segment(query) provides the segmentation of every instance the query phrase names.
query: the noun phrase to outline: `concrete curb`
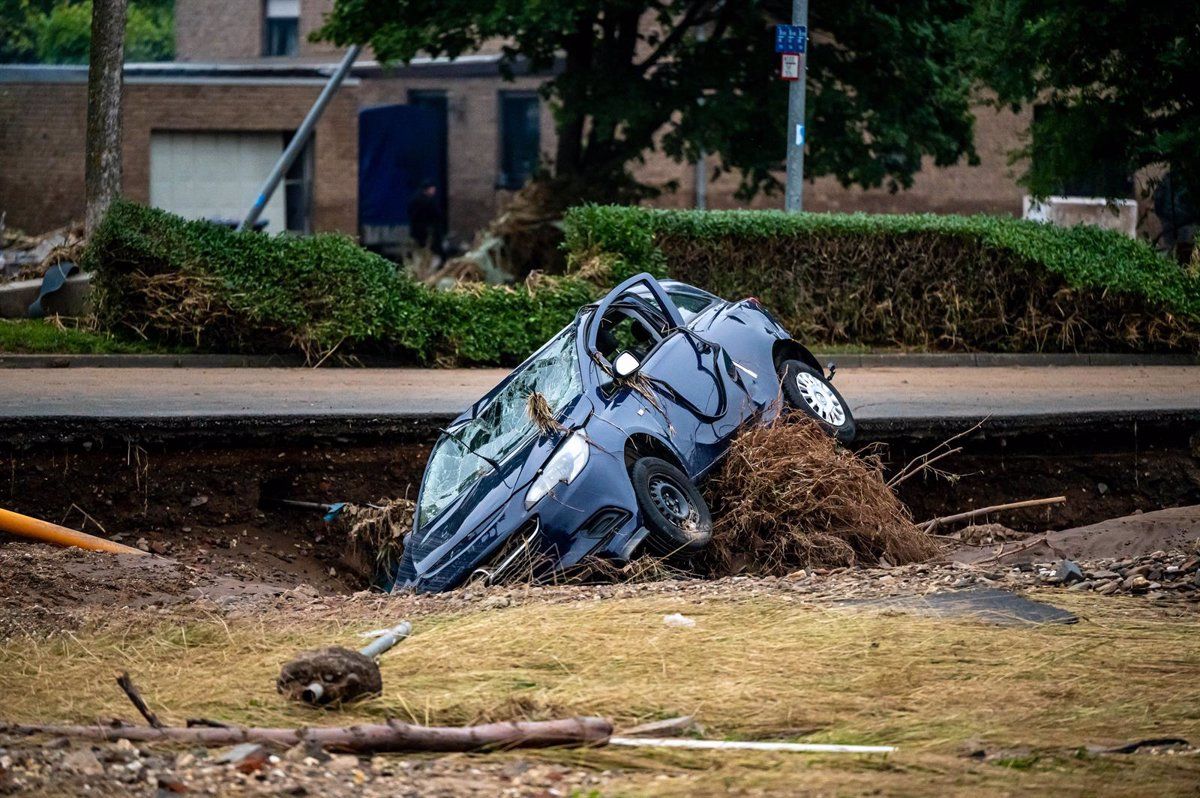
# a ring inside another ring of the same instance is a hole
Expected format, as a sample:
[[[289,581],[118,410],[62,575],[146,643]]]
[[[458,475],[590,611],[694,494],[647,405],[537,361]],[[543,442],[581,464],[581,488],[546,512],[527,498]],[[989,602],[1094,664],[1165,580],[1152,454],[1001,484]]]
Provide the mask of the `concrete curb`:
[[[822,353],[818,351],[815,356],[823,363],[835,362],[839,368],[928,368],[1096,366],[1200,366],[1200,354],[1034,353],[907,353],[847,354]],[[302,367],[305,359],[296,355],[154,354],[0,354],[0,369],[85,368],[233,368]],[[384,358],[362,358],[359,366],[326,366],[330,368],[390,368],[400,365]]]

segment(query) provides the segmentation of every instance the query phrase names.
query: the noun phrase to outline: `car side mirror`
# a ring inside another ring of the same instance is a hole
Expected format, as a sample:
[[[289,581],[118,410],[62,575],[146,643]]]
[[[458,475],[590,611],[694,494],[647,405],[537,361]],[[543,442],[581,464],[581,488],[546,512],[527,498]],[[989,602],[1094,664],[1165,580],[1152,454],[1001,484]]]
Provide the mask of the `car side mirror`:
[[[614,363],[614,369],[617,376],[622,377],[627,377],[636,372],[641,365],[639,359],[627,351],[623,351],[617,357]]]

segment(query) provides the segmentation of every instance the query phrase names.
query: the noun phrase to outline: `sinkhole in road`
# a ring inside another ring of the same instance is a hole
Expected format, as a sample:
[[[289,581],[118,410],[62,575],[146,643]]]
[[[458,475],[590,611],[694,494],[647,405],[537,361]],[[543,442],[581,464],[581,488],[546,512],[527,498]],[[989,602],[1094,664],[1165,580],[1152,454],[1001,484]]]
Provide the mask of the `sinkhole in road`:
[[[368,586],[372,565],[345,543],[344,530],[323,521],[320,510],[274,506],[263,501],[265,495],[318,503],[351,502],[360,504],[416,495],[433,438],[409,434],[389,439],[384,436],[285,438],[134,441],[98,438],[62,444],[0,443],[0,506],[135,545],[141,543],[189,565],[227,571],[279,585],[309,584],[324,592],[348,592]],[[1022,532],[1078,526],[1135,512],[1200,503],[1200,452],[1186,434],[1162,434],[1157,440],[1087,434],[1071,438],[1038,436],[966,439],[964,452],[939,464],[958,476],[954,482],[926,476],[906,481],[898,492],[917,521],[976,507],[1045,496],[1066,495],[1066,504],[1018,511],[990,518]],[[883,459],[892,470],[932,447],[929,440],[893,439],[882,446]],[[0,546],[15,540],[0,533]]]

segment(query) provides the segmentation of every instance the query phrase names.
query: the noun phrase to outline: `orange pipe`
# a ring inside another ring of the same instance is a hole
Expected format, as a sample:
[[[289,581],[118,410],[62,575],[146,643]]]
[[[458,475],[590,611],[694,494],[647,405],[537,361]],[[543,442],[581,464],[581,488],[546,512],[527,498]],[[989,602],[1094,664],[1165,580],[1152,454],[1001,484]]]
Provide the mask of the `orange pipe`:
[[[6,510],[0,508],[0,531],[15,535],[65,547],[77,547],[85,550],[110,553],[143,555],[147,552],[109,540],[73,530],[62,526]]]

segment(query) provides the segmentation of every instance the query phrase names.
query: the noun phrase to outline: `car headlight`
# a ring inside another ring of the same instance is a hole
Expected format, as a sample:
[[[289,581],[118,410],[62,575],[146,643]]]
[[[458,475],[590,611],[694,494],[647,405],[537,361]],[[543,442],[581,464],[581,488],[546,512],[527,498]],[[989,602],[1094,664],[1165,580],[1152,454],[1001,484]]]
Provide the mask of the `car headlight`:
[[[525,498],[525,509],[530,509],[535,505],[559,483],[570,484],[584,468],[589,459],[589,445],[585,434],[581,431],[577,431],[564,441],[550,458],[530,487]]]

